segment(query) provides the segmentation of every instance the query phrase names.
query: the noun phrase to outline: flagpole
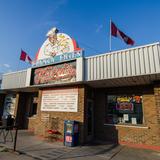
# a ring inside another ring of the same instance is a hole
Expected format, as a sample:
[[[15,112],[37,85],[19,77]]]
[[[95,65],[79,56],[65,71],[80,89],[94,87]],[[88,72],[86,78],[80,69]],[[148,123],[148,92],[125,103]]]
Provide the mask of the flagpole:
[[[111,53],[112,48],[111,39],[112,38],[111,35],[111,18],[110,20],[110,25],[109,29],[110,27],[109,38],[109,50]]]

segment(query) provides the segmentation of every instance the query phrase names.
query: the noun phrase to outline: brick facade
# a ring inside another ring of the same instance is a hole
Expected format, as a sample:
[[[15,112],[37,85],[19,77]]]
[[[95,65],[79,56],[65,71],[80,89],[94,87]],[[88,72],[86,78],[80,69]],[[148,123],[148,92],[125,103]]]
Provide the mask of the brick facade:
[[[96,94],[95,99],[95,138],[103,140],[113,141],[118,143],[124,143],[139,144],[156,146],[160,146],[160,125],[159,121],[160,111],[160,88],[156,86],[141,86],[137,87],[131,87],[103,89],[96,89],[95,94]],[[116,125],[112,126],[108,125],[105,125],[105,108],[107,103],[106,100],[106,95],[109,94],[141,94],[143,97],[143,111],[144,123],[141,125],[136,126]]]
[[[41,111],[41,105],[42,91],[43,89],[39,90],[38,101],[37,114],[31,117],[28,117],[28,129],[34,131],[35,134],[41,136],[46,137],[48,136],[47,129],[56,129],[61,133],[57,137],[62,140],[64,135],[64,120],[76,120],[80,122],[80,143],[84,143],[88,141],[87,136],[88,124],[87,113],[87,101],[91,99],[94,103],[94,139],[119,143],[135,144],[153,146],[160,146],[160,85],[157,84],[153,85],[149,85],[132,87],[110,88],[100,88],[102,89],[91,88],[87,86],[82,85],[69,87],[63,87],[63,89],[78,87],[78,112],[51,112]],[[106,112],[107,102],[107,98],[106,100],[107,95],[123,95],[126,94],[138,94],[143,96],[143,116],[144,120],[142,125],[132,126],[134,125],[116,125],[112,126],[105,124]],[[29,106],[29,94],[17,94],[17,101],[19,101],[16,108],[17,111],[19,110],[17,107],[23,106],[20,102],[26,97],[25,101],[26,105],[25,110],[28,110],[27,103]],[[56,126],[52,126],[52,122],[56,123]],[[61,89],[61,87],[55,89]],[[56,88],[50,88],[52,90]]]
[[[57,134],[58,138],[59,139],[63,140],[64,130],[64,120],[75,120],[80,122],[80,143],[83,143],[84,141],[84,103],[85,89],[83,86],[79,86],[78,89],[78,112],[64,112],[46,111],[41,111],[41,106],[42,90],[39,90],[39,98],[37,111],[37,115],[33,117],[29,118],[29,129],[34,131],[35,134],[38,135],[46,137],[48,136],[47,130],[50,129],[58,130],[60,134],[58,136]],[[66,87],[62,89],[67,89],[67,87]],[[51,88],[52,91],[55,88]],[[53,125],[51,124],[54,123]]]

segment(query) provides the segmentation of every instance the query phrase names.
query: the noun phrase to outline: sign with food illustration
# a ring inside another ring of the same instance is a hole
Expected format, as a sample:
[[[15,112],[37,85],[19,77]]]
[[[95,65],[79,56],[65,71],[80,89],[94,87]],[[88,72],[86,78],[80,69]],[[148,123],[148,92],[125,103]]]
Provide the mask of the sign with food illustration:
[[[64,61],[72,60],[74,59],[82,56],[82,49],[80,48],[75,40],[66,34],[64,33],[59,33],[59,30],[55,27],[48,31],[47,35],[46,33],[47,38],[45,42],[44,42],[42,46],[39,50],[36,56],[36,60],[33,62],[32,66],[35,67],[44,65],[53,63],[52,64]]]
[[[34,85],[45,84],[53,83],[70,82],[75,82],[76,80],[76,63],[75,61],[73,62],[65,63],[56,65],[48,66],[41,68],[36,68],[33,72],[34,76],[33,83]]]

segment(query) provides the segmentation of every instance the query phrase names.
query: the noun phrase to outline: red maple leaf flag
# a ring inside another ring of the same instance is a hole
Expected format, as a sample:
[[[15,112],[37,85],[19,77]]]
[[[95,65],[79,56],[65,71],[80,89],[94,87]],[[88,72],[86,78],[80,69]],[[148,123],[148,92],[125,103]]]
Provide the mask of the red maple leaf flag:
[[[111,23],[111,35],[115,37],[119,37],[119,38],[123,39],[124,42],[129,45],[134,45],[135,42],[129,37],[117,28],[115,24],[112,22]]]
[[[21,50],[20,60],[27,62],[30,62],[28,63],[32,64],[32,60],[31,59],[27,53],[25,51]]]

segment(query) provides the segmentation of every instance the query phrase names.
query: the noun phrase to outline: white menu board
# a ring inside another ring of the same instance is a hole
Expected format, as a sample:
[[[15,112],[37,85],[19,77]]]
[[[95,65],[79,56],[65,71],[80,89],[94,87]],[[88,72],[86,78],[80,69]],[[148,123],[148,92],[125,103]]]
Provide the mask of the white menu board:
[[[74,89],[63,89],[47,90],[43,90],[42,93],[41,110],[44,111],[50,111],[67,112],[77,112],[78,108],[78,89],[76,88],[72,88]]]

